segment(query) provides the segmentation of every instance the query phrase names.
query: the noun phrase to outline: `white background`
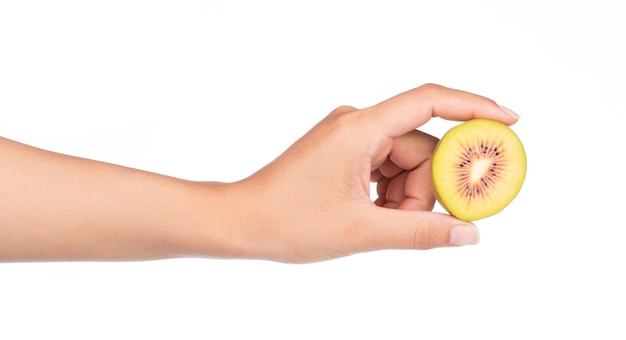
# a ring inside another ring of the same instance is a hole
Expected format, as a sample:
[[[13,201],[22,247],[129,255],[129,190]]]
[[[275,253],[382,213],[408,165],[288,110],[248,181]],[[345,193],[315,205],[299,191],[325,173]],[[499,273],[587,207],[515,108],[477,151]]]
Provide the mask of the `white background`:
[[[0,135],[43,148],[194,180],[234,181],[249,175],[274,158],[335,107],[344,104],[365,107],[428,81],[485,95],[523,116],[514,129],[526,146],[529,165],[526,182],[517,199],[499,215],[476,222],[481,230],[480,246],[424,251],[380,251],[311,265],[289,265],[260,261],[187,259],[128,263],[56,263],[0,264],[0,339],[145,339],[159,337],[182,339],[317,339],[321,338],[442,339],[463,337],[497,339],[564,338],[624,339],[626,314],[624,179],[626,93],[625,12],[617,1],[387,1],[383,2],[193,1],[0,1]],[[455,123],[433,120],[422,129],[439,136]]]

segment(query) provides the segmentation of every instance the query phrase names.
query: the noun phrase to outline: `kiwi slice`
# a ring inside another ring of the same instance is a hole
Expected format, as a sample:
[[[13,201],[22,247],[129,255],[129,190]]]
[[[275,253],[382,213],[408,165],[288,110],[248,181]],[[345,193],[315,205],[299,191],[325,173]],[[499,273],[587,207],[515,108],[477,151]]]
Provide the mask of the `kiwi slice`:
[[[508,126],[495,121],[483,119],[474,119],[458,125],[449,130],[442,138],[435,149],[432,160],[432,177],[434,194],[441,205],[452,215],[462,220],[471,221],[491,216],[501,211],[516,197],[522,186],[526,172],[526,154],[520,139]]]

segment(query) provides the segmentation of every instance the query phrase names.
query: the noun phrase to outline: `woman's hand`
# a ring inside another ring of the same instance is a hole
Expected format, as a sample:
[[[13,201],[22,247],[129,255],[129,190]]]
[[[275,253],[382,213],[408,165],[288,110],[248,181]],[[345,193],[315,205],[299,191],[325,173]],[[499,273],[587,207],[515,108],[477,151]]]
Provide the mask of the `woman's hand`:
[[[435,85],[428,84],[401,94],[374,106],[361,110],[346,106],[337,108],[273,162],[247,179],[235,184],[241,204],[237,205],[245,227],[237,237],[243,246],[240,250],[243,257],[261,258],[289,262],[307,262],[325,260],[361,252],[384,249],[418,249],[475,244],[479,239],[478,229],[472,224],[444,214],[431,212],[435,202],[430,185],[430,160],[438,139],[415,129],[436,117],[459,121],[480,118],[492,119],[509,125],[515,123],[519,116],[484,97]],[[377,199],[373,203],[370,198],[370,181],[377,182]]]

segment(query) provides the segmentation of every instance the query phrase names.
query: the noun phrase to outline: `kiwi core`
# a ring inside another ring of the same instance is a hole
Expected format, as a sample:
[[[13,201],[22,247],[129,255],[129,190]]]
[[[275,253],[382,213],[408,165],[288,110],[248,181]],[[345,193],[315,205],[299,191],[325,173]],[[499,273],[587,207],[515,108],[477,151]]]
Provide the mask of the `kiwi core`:
[[[487,175],[488,170],[491,163],[492,162],[488,159],[482,159],[475,161],[472,167],[470,173],[471,171],[470,179],[469,181],[471,185],[475,185],[479,183],[484,176]]]

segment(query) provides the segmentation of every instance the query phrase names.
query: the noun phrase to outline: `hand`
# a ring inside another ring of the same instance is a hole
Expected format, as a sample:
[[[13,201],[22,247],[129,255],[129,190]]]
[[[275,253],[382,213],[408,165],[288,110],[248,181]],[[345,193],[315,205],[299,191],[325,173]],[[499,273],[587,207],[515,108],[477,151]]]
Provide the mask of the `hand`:
[[[361,110],[346,106],[337,108],[273,162],[250,177],[233,185],[239,199],[237,209],[232,215],[242,219],[231,235],[240,246],[237,256],[298,263],[326,260],[361,252],[385,249],[418,249],[475,244],[479,239],[478,230],[473,224],[456,219],[446,214],[432,212],[435,200],[431,191],[430,176],[430,160],[438,139],[416,129],[435,117],[460,121],[476,118],[487,118],[510,125],[516,122],[519,116],[484,97],[435,85],[428,84],[406,92],[371,107]],[[370,198],[370,181],[377,182],[377,199],[373,203]]]

